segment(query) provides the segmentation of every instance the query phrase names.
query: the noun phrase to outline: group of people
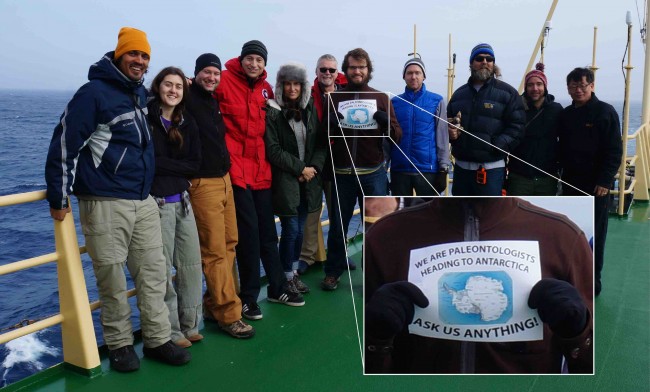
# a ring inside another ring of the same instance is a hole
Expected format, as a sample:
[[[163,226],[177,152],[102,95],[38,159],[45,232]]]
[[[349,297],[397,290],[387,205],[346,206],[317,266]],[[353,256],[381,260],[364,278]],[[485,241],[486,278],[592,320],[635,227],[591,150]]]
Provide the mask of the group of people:
[[[451,163],[448,142],[455,157],[453,195],[500,195],[505,177],[506,155],[522,149],[522,158],[550,173],[557,169],[557,159],[530,147],[541,144],[535,138],[561,137],[559,146],[549,140],[543,144],[559,157],[565,180],[581,190],[604,199],[615,171],[603,146],[620,136],[615,110],[593,96],[593,73],[578,68],[566,79],[574,104],[560,113],[547,91],[543,71],[528,73],[524,99],[494,75],[494,52],[487,43],[476,46],[469,57],[472,74],[467,84],[458,89],[447,106],[440,95],[425,90],[426,67],[420,58],[409,59],[404,66],[405,93],[392,98],[368,85],[374,69],[368,53],[359,47],[346,53],[339,74],[337,58],[327,53],[318,59],[313,85],[303,64],[289,63],[279,67],[274,88],[267,82],[267,47],[257,39],[244,43],[240,55],[222,64],[217,54],[205,53],[196,58],[193,78],[188,78],[179,67],[166,67],[154,79],[148,91],[143,83],[152,52],[145,33],[126,26],[119,31],[117,46],[89,68],[89,81],[76,92],[55,128],[46,162],[47,197],[52,218],[62,221],[70,210],[69,197],[73,193],[79,199],[80,221],[95,273],[102,307],[101,320],[112,369],[119,371],[136,371],[141,364],[134,350],[124,266],[128,268],[137,289],[145,356],[174,365],[186,364],[192,357],[186,348],[203,339],[198,329],[201,319],[216,321],[221,329],[235,338],[251,338],[256,330],[242,319],[258,320],[264,317],[257,301],[260,293],[260,259],[268,279],[267,301],[301,307],[309,288],[299,277],[315,260],[321,202],[325,194],[330,222],[322,290],[334,291],[344,270],[355,268],[346,256],[345,239],[356,202],[363,208],[363,196],[386,195],[438,194],[444,190]],[[535,186],[538,173],[525,166],[518,172],[510,168]],[[604,245],[604,234],[596,230],[596,249]],[[280,216],[281,236],[279,247],[274,215]],[[571,160],[560,159],[565,151],[571,152]],[[202,292],[203,275],[208,289]],[[239,280],[234,277],[235,259]],[[387,161],[391,169],[389,188]],[[615,155],[615,147],[605,149]]]

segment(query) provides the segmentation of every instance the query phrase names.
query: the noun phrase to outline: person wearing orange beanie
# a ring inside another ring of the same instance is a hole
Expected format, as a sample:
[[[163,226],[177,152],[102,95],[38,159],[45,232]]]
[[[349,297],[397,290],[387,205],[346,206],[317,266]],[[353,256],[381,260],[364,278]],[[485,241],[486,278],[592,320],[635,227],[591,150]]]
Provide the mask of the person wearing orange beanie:
[[[118,35],[118,42],[113,57],[113,61],[125,76],[134,81],[140,81],[147,71],[151,53],[151,49],[147,39],[146,35],[143,31],[129,27],[122,27]]]

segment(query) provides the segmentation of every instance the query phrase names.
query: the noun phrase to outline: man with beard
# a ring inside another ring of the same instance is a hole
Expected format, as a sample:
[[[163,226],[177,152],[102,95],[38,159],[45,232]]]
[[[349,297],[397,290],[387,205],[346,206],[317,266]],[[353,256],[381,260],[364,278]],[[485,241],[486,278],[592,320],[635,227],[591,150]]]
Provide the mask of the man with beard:
[[[512,152],[523,137],[523,129],[526,117],[521,98],[513,87],[495,77],[495,55],[492,47],[484,42],[472,48],[469,62],[471,75],[467,83],[455,91],[447,107],[447,114],[451,123],[461,127],[449,126],[450,139],[455,160],[452,194],[457,195],[498,196],[502,194],[502,189],[505,177],[505,159],[507,154]]]
[[[54,131],[47,157],[45,172],[50,213],[53,219],[62,221],[71,210],[68,197],[73,191],[79,200],[80,220],[88,252],[92,260],[101,306],[101,321],[105,343],[108,347],[110,368],[120,372],[131,372],[139,369],[140,361],[134,349],[130,307],[127,296],[127,284],[124,269],[126,264],[137,289],[137,303],[140,313],[144,356],[173,365],[182,365],[190,361],[192,354],[172,343],[168,308],[164,302],[167,280],[167,268],[163,250],[160,218],[157,203],[150,194],[155,168],[154,144],[147,120],[146,90],[142,81],[148,67],[151,50],[145,32],[125,26],[120,31],[116,48],[90,67],[89,81],[77,91],[67,107]]]
[[[336,189],[332,194],[332,210],[329,215],[331,224],[328,235],[327,258],[324,268],[325,277],[321,284],[322,289],[329,291],[337,289],[339,278],[346,266],[345,239],[356,201],[363,211],[363,196],[383,196],[387,194],[388,179],[384,165],[384,156],[382,145],[385,136],[390,136],[395,143],[399,142],[402,132],[389,100],[385,94],[367,86],[372,77],[373,66],[368,53],[360,48],[349,51],[345,56],[342,67],[349,84],[340,92],[331,94],[332,103],[328,104],[327,117]]]
[[[514,151],[508,162],[508,181],[507,190],[509,195],[555,196],[557,192],[557,179],[550,176],[544,172],[558,177],[557,150],[557,134],[556,127],[557,119],[562,110],[562,106],[554,100],[554,96],[548,93],[547,84],[547,79],[543,71],[545,66],[540,62],[534,70],[527,73],[525,77],[525,91],[522,96],[526,115],[524,138],[521,143]]]

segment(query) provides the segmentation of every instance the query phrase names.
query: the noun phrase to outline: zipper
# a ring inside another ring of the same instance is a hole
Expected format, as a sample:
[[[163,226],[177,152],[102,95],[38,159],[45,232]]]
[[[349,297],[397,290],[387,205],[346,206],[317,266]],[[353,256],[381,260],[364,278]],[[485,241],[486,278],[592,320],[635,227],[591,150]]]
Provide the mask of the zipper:
[[[469,202],[463,202],[464,218],[464,241],[479,241],[479,219],[475,214],[473,207]],[[462,341],[460,347],[460,373],[465,374],[475,374],[476,349],[476,343],[472,342]]]

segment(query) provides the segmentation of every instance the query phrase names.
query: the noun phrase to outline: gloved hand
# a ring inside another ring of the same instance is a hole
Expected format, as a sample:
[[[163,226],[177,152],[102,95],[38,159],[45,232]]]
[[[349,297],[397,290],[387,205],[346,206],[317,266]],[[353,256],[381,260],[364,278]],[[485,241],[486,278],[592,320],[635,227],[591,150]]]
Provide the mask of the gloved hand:
[[[388,123],[388,114],[384,111],[376,111],[374,115],[373,114],[373,119],[382,127],[387,127]]]
[[[402,281],[385,284],[374,293],[372,297],[366,305],[365,310],[366,332],[368,336],[379,339],[387,339],[391,338],[403,330],[406,326],[412,322],[414,314],[414,304],[423,308],[429,306],[429,301],[419,288],[410,282]]]
[[[437,192],[441,194],[446,188],[447,184],[446,181],[447,175],[447,171],[445,170],[440,170],[435,174],[434,183],[432,184]]]
[[[528,301],[528,306],[533,309],[537,309],[540,318],[543,322],[547,323],[553,332],[564,338],[571,338],[580,334],[584,329],[588,322],[588,310],[577,289],[567,282],[551,278],[545,278],[535,284],[530,293]]]
[[[336,111],[332,111],[329,113],[328,120],[330,126],[335,127],[339,127],[339,120],[341,120],[344,118],[342,114]]]

